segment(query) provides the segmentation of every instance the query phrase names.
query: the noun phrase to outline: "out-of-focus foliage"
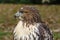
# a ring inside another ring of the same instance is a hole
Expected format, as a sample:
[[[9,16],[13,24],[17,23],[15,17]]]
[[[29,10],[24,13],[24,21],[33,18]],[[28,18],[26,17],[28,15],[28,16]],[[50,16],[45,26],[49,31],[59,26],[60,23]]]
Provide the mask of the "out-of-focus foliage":
[[[38,4],[45,3],[43,4],[47,3],[52,4],[56,3],[54,4],[59,3],[60,3],[60,0],[0,0],[0,3],[16,3],[14,4],[19,3],[30,4]]]
[[[31,3],[30,0],[0,0],[0,3]]]
[[[20,0],[19,4],[20,3],[31,3],[30,0]]]

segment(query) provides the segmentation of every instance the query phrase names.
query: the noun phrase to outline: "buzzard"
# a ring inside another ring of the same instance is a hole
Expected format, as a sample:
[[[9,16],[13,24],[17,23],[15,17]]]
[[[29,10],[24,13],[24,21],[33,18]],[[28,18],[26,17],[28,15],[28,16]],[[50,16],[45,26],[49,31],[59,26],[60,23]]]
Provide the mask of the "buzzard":
[[[52,32],[50,30],[41,19],[39,12],[39,10],[38,10],[34,7],[29,6],[26,6],[22,7],[18,10],[20,11],[17,11],[16,15],[15,13],[15,18],[18,18],[19,20],[19,21],[15,28],[13,33],[14,35],[14,40],[53,40]]]

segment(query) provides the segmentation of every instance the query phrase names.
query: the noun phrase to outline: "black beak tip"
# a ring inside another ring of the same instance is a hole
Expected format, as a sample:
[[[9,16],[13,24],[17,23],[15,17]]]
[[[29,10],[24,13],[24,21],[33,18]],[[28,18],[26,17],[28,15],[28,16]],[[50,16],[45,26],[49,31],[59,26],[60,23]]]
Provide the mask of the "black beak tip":
[[[15,18],[16,18],[15,14],[14,17]]]

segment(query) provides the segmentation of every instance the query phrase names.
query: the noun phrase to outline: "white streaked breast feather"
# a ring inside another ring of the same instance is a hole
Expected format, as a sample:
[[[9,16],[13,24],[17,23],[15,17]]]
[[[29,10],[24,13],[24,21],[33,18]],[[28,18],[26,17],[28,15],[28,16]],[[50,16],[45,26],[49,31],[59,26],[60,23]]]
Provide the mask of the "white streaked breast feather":
[[[38,30],[39,32],[38,27],[40,25],[34,24],[36,25],[29,25],[29,28],[25,26],[27,25],[25,23],[23,28],[23,23],[24,22],[20,21],[19,22],[15,28],[14,31],[14,36],[15,34],[14,39],[18,40],[22,39],[20,40],[26,40],[24,39],[30,40],[34,40],[34,36],[36,39],[37,40],[38,39],[38,35],[34,32],[37,32],[39,34]]]

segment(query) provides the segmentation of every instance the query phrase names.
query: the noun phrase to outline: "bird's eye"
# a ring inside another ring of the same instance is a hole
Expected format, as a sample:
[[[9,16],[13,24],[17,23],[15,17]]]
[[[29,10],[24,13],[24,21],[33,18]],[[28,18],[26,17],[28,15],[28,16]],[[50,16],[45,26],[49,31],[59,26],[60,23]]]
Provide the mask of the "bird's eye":
[[[26,11],[20,11],[20,13],[29,13]]]
[[[24,13],[28,13],[26,10]]]
[[[20,11],[20,13],[23,13],[23,11]]]

